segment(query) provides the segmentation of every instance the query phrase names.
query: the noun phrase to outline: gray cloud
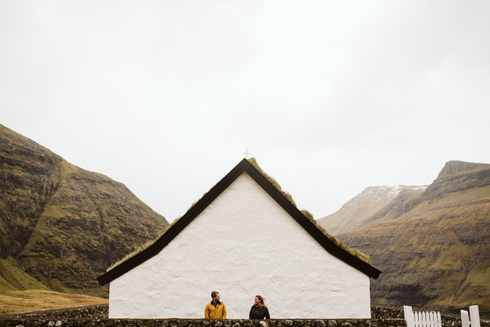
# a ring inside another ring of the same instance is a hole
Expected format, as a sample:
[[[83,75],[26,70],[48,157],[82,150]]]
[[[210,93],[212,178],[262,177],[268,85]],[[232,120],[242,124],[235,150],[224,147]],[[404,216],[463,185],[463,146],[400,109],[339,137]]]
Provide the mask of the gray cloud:
[[[301,207],[310,210],[317,219],[334,211],[369,185],[430,184],[447,160],[490,162],[490,157],[482,147],[490,136],[487,126],[490,117],[490,5],[484,1],[465,3],[456,1],[342,2],[249,1],[242,3],[219,1],[63,2],[5,1],[0,4],[0,111],[3,124],[49,148],[77,166],[102,173],[125,184],[146,203],[170,220],[180,215],[243,158],[246,145],[266,171],[291,193]]]

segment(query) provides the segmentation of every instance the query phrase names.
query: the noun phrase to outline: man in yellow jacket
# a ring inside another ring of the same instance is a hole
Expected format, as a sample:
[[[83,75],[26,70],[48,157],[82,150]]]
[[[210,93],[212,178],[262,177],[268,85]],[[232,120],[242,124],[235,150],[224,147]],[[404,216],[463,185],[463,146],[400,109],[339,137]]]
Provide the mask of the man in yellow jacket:
[[[220,302],[220,297],[219,292],[215,291],[214,290],[211,294],[212,300],[211,302],[207,304],[204,311],[205,317],[207,319],[226,319],[226,308],[224,304],[225,303]]]

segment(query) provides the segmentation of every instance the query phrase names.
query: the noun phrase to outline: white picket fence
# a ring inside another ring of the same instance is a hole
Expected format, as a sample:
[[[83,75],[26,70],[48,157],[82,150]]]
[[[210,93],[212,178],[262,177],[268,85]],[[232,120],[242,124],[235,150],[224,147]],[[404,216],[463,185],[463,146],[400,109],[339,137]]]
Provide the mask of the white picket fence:
[[[461,317],[462,327],[473,327],[480,327],[480,325],[479,310],[477,305],[469,306],[469,310],[470,316],[468,316],[468,311],[464,310],[461,310]],[[470,322],[470,318],[471,316],[471,320]]]
[[[407,327],[442,327],[441,321],[441,317],[440,312],[413,312],[411,306],[404,306],[404,317],[407,323]]]
[[[404,317],[407,323],[407,327],[442,327],[441,321],[441,317],[440,312],[413,312],[411,306],[404,306]],[[469,315],[467,310],[461,310],[461,319],[462,327],[480,327],[479,309],[477,305],[469,306]]]

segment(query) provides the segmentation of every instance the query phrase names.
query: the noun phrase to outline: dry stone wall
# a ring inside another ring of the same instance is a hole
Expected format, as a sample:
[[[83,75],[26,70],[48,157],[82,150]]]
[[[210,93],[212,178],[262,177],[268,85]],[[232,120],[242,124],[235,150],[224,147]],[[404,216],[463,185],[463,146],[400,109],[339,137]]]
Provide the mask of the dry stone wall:
[[[404,315],[403,308],[384,306],[379,306],[371,305],[371,313],[372,319],[382,320],[399,319],[404,319]],[[459,315],[441,315],[441,320],[442,327],[461,327],[461,319]],[[481,327],[490,327],[490,321],[480,320]],[[413,312],[418,311],[417,309]]]
[[[53,320],[76,319],[107,319],[108,315],[108,305],[94,305],[96,306],[91,306],[72,308],[57,310],[50,310],[35,312],[16,314],[6,315],[0,316],[0,320],[16,320],[20,319],[27,320]]]
[[[367,319],[357,320],[306,320],[302,319],[288,320],[281,319],[261,320],[246,320],[240,319],[220,320],[176,319],[73,319],[65,320],[21,319],[0,319],[0,327],[406,327],[405,321],[401,319],[387,320],[374,320]]]
[[[394,307],[371,306],[372,319],[342,319],[338,320],[274,319],[265,321],[240,319],[220,320],[190,319],[108,319],[108,305],[93,306],[36,312],[0,316],[0,327],[406,327],[402,309]],[[461,327],[461,321],[459,316],[442,315],[442,327]],[[481,327],[490,327],[490,322],[481,320]]]

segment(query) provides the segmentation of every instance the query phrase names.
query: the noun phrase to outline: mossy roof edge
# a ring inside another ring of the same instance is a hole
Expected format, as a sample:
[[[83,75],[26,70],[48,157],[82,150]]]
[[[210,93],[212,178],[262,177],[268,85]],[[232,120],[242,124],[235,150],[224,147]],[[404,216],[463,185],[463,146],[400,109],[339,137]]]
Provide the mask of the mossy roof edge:
[[[328,252],[372,278],[377,278],[381,272],[366,261],[366,256],[359,255],[360,252],[349,248],[329,234],[309,215],[303,214],[296,206],[290,195],[287,197],[278,184],[269,176],[262,171],[256,162],[253,158],[248,160],[244,159],[187,211],[181,218],[174,221],[165,232],[148,246],[140,248],[102,275],[97,278],[101,285],[105,285],[120,276],[157,254],[172,240],[196,217],[210,204],[237,178],[245,171],[251,177],[313,237]]]
[[[303,209],[299,211],[307,218],[326,236],[334,243],[338,246],[349,252],[353,255],[366,262],[367,263],[372,265],[372,263],[369,256],[359,251],[360,250],[350,248],[341,241],[336,239],[333,235],[329,234],[322,226],[317,223],[313,216],[309,211]],[[255,158],[251,158],[247,160],[274,186],[297,208],[297,206],[294,200],[290,194],[284,191],[278,182],[273,178],[262,170],[258,164]]]

